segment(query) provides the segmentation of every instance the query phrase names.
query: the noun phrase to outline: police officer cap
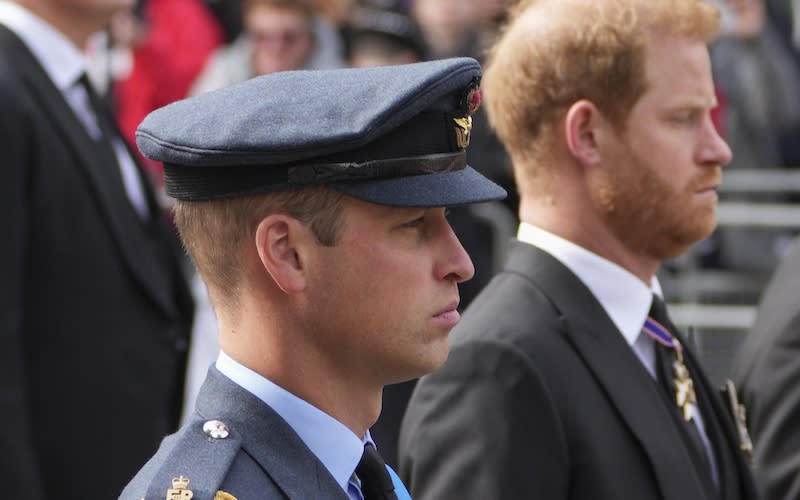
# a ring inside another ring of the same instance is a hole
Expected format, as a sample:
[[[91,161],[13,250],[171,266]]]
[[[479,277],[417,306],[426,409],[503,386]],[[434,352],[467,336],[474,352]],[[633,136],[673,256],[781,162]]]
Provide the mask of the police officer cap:
[[[383,205],[415,207],[450,206],[505,198],[506,192],[467,165],[465,151],[469,141],[472,114],[480,103],[480,65],[472,58],[457,58],[404,65],[354,69],[282,72],[258,77],[226,88],[180,101],[150,113],[136,131],[137,145],[147,158],[163,161],[167,194],[181,200],[208,200],[285,190],[306,186],[326,185],[355,198]]]

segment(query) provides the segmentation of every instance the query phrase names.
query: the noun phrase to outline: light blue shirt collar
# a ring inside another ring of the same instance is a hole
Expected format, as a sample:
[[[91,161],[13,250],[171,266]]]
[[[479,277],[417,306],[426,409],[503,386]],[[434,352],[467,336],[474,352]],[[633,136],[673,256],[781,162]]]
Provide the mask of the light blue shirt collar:
[[[7,27],[22,39],[40,63],[52,81],[62,92],[66,92],[77,80],[87,68],[87,62],[84,54],[64,35],[49,24],[17,3],[0,0],[0,23]]]
[[[633,274],[614,263],[584,248],[545,230],[524,222],[519,225],[517,237],[520,241],[533,245],[552,255],[574,273],[591,291],[623,336],[628,344],[633,346],[639,336],[651,305],[653,292],[662,297],[662,291],[657,278],[653,277],[650,288]]]
[[[346,493],[350,479],[362,455],[364,444],[372,441],[368,431],[362,440],[341,423],[329,415],[255,372],[242,365],[221,351],[215,365],[218,370],[237,384],[260,399],[282,417],[327,469]]]

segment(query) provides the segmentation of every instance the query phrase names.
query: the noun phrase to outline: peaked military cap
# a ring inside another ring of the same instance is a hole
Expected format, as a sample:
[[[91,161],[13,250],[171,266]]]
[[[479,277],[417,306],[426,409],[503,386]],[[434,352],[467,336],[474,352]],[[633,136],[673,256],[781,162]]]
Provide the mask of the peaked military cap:
[[[472,114],[480,104],[480,65],[472,58],[456,58],[412,64],[354,69],[282,72],[258,77],[229,87],[176,102],[149,114],[136,131],[137,145],[146,157],[164,162],[167,194],[181,200],[208,200],[271,192],[313,185],[326,185],[355,198],[384,205],[416,207],[450,206],[505,198],[506,192],[467,165],[465,150],[469,141]]]

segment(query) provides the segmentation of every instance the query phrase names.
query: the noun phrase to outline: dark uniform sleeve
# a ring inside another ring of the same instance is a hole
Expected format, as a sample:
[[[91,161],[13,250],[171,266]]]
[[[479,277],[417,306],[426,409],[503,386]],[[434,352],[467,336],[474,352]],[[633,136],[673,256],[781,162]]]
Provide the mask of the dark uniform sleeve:
[[[412,398],[403,423],[400,440],[400,474],[416,500],[463,499],[519,500],[526,498],[555,500],[566,497],[568,492],[568,460],[563,432],[550,395],[528,358],[513,346],[487,342],[474,342],[454,348],[444,366],[421,380]]]

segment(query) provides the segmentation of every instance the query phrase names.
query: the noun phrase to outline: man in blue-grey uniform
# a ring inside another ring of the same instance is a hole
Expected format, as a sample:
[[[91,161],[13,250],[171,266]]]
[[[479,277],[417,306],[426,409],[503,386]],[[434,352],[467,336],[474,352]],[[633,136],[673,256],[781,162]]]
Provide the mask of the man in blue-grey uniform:
[[[137,132],[138,146],[147,157],[164,162],[167,191],[177,199],[175,219],[181,236],[209,290],[219,324],[221,351],[199,394],[195,414],[179,432],[166,438],[158,451],[121,494],[122,498],[265,499],[404,499],[409,495],[393,471],[383,464],[367,431],[379,416],[383,386],[414,378],[438,368],[448,354],[447,332],[459,321],[457,285],[473,276],[473,266],[446,219],[446,207],[503,198],[506,192],[465,164],[472,114],[480,103],[480,66],[472,58],[455,59],[378,68],[276,73],[173,104],[149,114]]]

